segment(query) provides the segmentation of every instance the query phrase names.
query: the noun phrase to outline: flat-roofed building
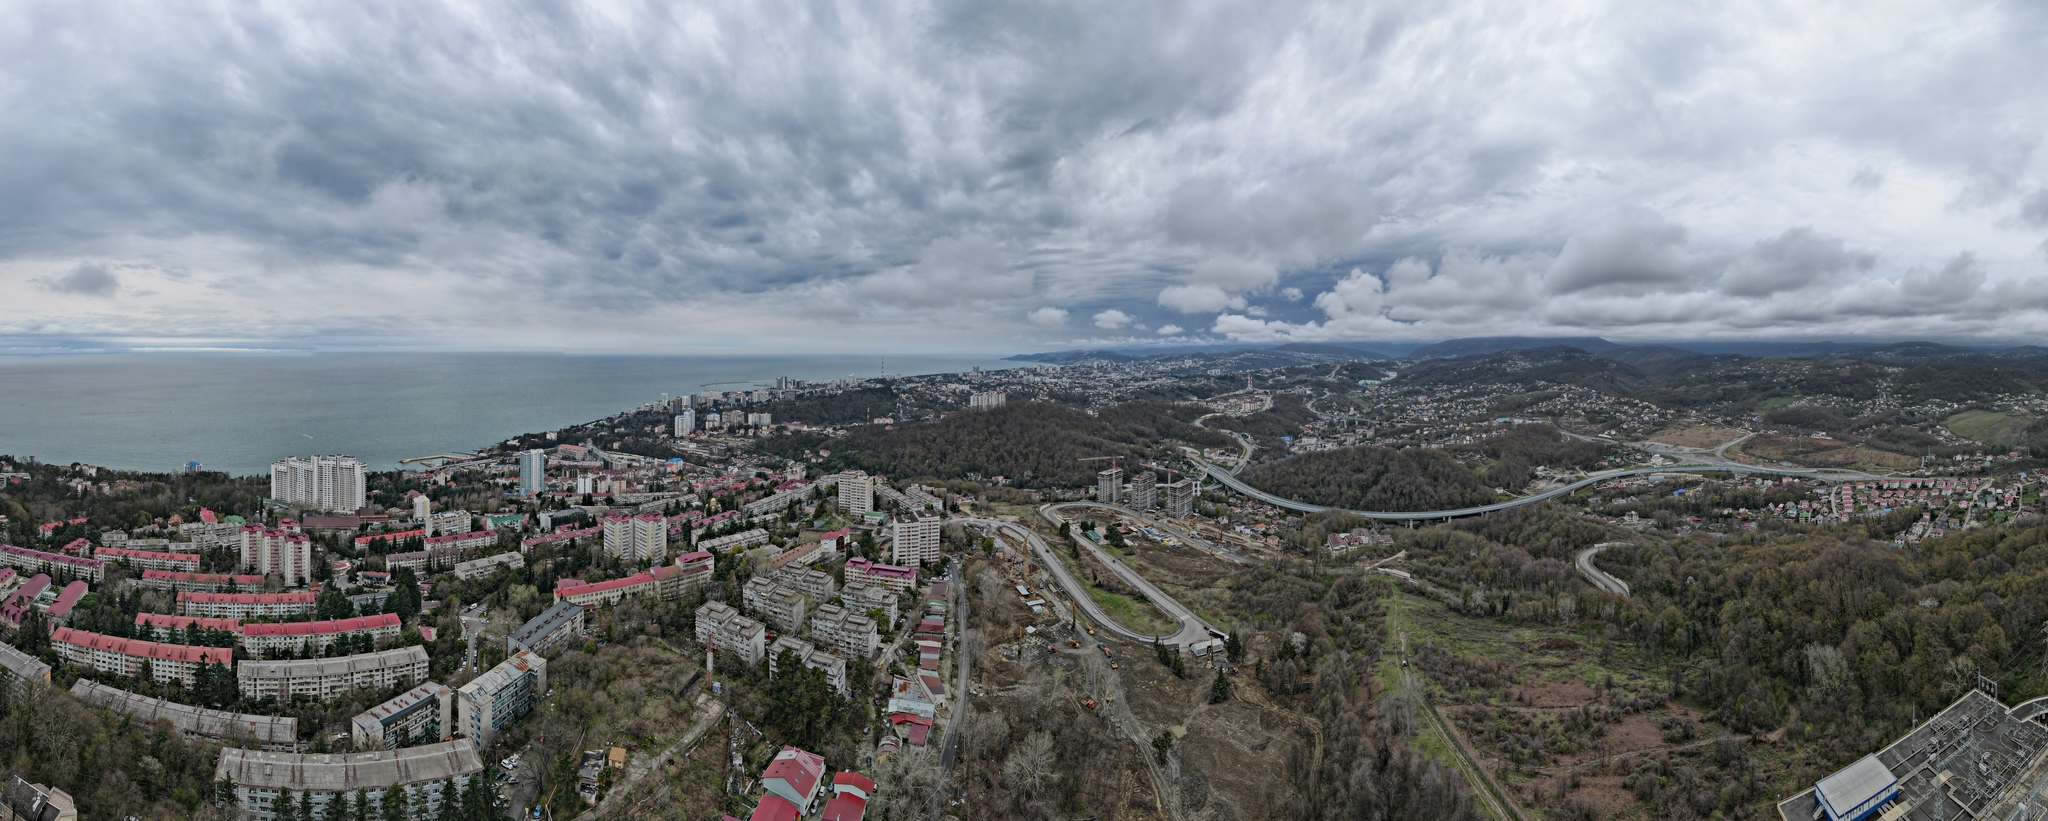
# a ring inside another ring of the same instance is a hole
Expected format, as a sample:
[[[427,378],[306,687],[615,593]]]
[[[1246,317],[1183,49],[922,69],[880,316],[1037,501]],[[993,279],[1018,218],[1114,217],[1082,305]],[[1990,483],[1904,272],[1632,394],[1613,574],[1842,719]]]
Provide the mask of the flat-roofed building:
[[[264,587],[265,577],[251,574],[219,574],[145,570],[140,581],[145,587],[183,592],[220,592],[224,593],[259,592]]]
[[[834,597],[837,592],[837,584],[831,575],[823,571],[806,568],[785,568],[776,574],[777,580],[810,597],[814,605],[823,603]]]
[[[410,568],[422,579],[436,571],[451,567],[460,560],[462,548],[442,545],[423,550],[403,553],[392,553],[384,557],[387,570],[395,571],[402,568]]]
[[[791,650],[805,667],[824,671],[828,682],[842,697],[848,694],[844,659],[819,649],[810,643],[787,635],[781,635],[765,649],[770,663],[770,676],[781,674],[777,668],[783,650]]]
[[[192,572],[198,572],[201,555],[194,553],[180,553],[107,547],[102,547],[93,554],[102,561],[124,563],[135,569]]]
[[[827,604],[819,607],[811,618],[811,633],[814,639],[836,654],[849,659],[865,659],[871,657],[879,646],[879,636],[876,622],[867,615],[848,609],[840,605]]]
[[[701,551],[723,553],[729,553],[770,542],[770,536],[766,530],[756,528],[702,541],[697,544],[697,548]]]
[[[852,516],[859,516],[873,511],[875,479],[862,471],[848,471],[838,475],[837,481],[838,501],[838,508],[842,513]]]
[[[415,645],[370,653],[339,657],[276,661],[244,660],[236,664],[239,690],[247,698],[273,697],[283,702],[300,695],[322,701],[358,689],[382,689],[420,684],[427,678],[429,660],[424,649]]]
[[[190,688],[199,664],[234,664],[232,648],[169,644],[116,637],[58,626],[51,634],[51,645],[66,662],[113,675],[135,678],[147,667],[154,682],[163,683],[175,680]]]
[[[722,602],[711,601],[701,605],[696,612],[695,632],[697,641],[722,650],[733,652],[748,664],[758,664],[765,653],[765,625],[741,614]]]
[[[581,637],[585,619],[585,607],[572,601],[561,600],[507,636],[507,657],[521,650],[544,656]]]
[[[899,565],[915,565],[942,558],[940,535],[941,531],[941,519],[935,514],[919,512],[901,515],[891,523],[892,532],[891,559]]]
[[[289,752],[298,750],[297,719],[290,717],[242,714],[182,704],[151,697],[104,685],[88,679],[79,679],[70,691],[83,702],[107,708],[146,726],[159,719],[167,720],[185,736],[224,740],[237,745]]]
[[[503,569],[517,568],[525,565],[525,556],[516,550],[506,553],[458,563],[454,566],[454,572],[458,579],[467,580],[487,577]]]
[[[1173,518],[1186,518],[1192,514],[1196,490],[1194,480],[1187,478],[1183,478],[1174,482],[1164,485],[1163,508],[1166,515]]]
[[[16,775],[9,781],[0,785],[0,821],[76,821],[80,818],[74,799],[61,788],[29,782]]]
[[[352,618],[307,622],[243,624],[242,646],[252,654],[260,656],[275,651],[322,653],[334,641],[345,636],[368,636],[372,642],[396,638],[400,630],[400,617],[395,614],[379,614]]]
[[[0,643],[0,680],[4,680],[6,686],[29,685],[49,686],[51,679],[51,668],[40,660],[8,644]]]
[[[191,591],[177,593],[177,604],[181,615],[220,618],[248,619],[259,618],[275,618],[310,615],[316,611],[318,595],[316,591],[302,591],[271,593],[216,593]]]
[[[310,585],[312,578],[312,544],[309,536],[301,532],[266,528],[258,525],[250,525],[242,527],[239,536],[240,565],[258,574],[279,574],[288,586]]]
[[[437,817],[442,789],[459,791],[473,778],[482,777],[484,766],[476,747],[465,739],[394,750],[341,754],[298,754],[236,748],[222,749],[214,780],[234,783],[236,801],[258,821],[274,821],[276,814],[272,804],[284,789],[296,796],[308,796],[317,817],[325,818],[328,802],[361,791],[371,801],[373,817],[381,817],[383,792],[393,787],[406,791],[409,821],[426,821]]]
[[[914,568],[897,565],[879,564],[865,558],[856,557],[847,560],[844,567],[846,582],[850,585],[858,581],[879,586],[900,596],[916,585],[917,572]]]
[[[458,721],[461,732],[481,749],[487,749],[498,731],[529,712],[546,691],[546,659],[527,651],[520,651],[461,687],[459,691],[460,711]]]
[[[801,631],[805,627],[811,599],[791,586],[769,577],[753,577],[743,587],[742,602],[748,611],[785,633]]]
[[[853,612],[872,617],[879,610],[885,624],[896,625],[900,619],[897,594],[887,588],[867,582],[855,582],[850,579],[848,584],[840,591],[840,597],[846,608]]]
[[[449,740],[455,727],[453,713],[455,691],[439,683],[427,682],[354,717],[351,722],[351,738],[356,750],[392,749]]]

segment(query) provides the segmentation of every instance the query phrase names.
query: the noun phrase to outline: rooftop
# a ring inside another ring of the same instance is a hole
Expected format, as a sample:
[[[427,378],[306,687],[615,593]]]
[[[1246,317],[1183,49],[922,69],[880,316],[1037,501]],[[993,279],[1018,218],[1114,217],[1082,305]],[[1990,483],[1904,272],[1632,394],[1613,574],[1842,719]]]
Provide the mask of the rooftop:
[[[530,644],[542,636],[550,634],[582,613],[582,606],[566,600],[561,600],[517,629],[510,637],[511,641],[525,645]]]
[[[103,685],[87,679],[79,679],[71,690],[74,696],[87,703],[106,707],[146,725],[163,718],[182,732],[216,738],[248,740],[260,745],[292,745],[297,743],[297,723],[296,718],[240,714],[171,702]]]
[[[238,663],[237,672],[239,677],[290,678],[337,675],[358,670],[380,669],[403,664],[426,664],[428,660],[425,650],[417,645],[369,653],[330,658],[274,661],[245,660]]]
[[[308,622],[251,624],[243,626],[244,635],[250,637],[319,635],[385,628],[397,628],[400,624],[400,616],[388,613],[354,618]]]
[[[215,780],[230,779],[239,786],[258,789],[327,792],[379,789],[394,785],[428,783],[483,771],[483,763],[471,741],[463,739],[416,747],[352,754],[296,754],[234,748],[222,749]]]

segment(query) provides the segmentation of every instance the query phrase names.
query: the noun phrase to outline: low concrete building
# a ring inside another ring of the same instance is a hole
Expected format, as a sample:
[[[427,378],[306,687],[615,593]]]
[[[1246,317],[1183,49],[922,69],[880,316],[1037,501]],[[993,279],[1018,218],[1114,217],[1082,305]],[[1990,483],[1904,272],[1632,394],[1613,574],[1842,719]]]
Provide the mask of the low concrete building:
[[[804,628],[812,600],[795,588],[777,579],[756,576],[747,582],[742,590],[742,602],[748,611],[783,632],[798,632]]]
[[[290,752],[299,749],[296,718],[261,715],[240,714],[171,702],[100,684],[88,679],[79,679],[72,688],[71,693],[85,703],[103,707],[133,719],[141,725],[148,725],[159,719],[167,720],[184,735],[225,741],[235,745]]]
[[[844,659],[819,649],[810,643],[787,635],[778,636],[766,649],[771,675],[781,674],[777,668],[783,650],[792,651],[805,667],[824,671],[828,682],[842,697],[849,693]]]
[[[545,656],[571,642],[581,638],[585,620],[585,607],[572,601],[562,600],[555,604],[507,636],[507,657],[523,650]]]
[[[144,570],[140,582],[145,587],[183,592],[259,592],[265,584],[265,576],[250,574],[220,574],[149,570]]]
[[[841,590],[840,597],[846,608],[853,612],[872,617],[875,611],[879,611],[884,623],[893,627],[901,622],[897,595],[888,589],[878,585],[862,582],[848,584]]]
[[[355,716],[351,722],[351,738],[356,750],[394,749],[405,746],[440,742],[450,739],[455,726],[453,717],[454,691],[441,683],[428,682]]]
[[[308,796],[317,817],[326,817],[325,807],[338,796],[350,797],[361,790],[371,802],[373,816],[381,817],[383,792],[392,787],[407,793],[408,820],[423,821],[437,818],[441,790],[453,789],[459,792],[471,778],[481,777],[484,766],[475,746],[465,739],[424,746],[349,754],[297,754],[235,748],[222,749],[214,781],[232,781],[237,802],[258,821],[275,821],[274,801],[284,789],[296,796]]]
[[[477,559],[458,563],[454,566],[454,572],[458,579],[469,580],[490,576],[500,570],[525,566],[525,556],[517,550]]]
[[[280,661],[243,660],[237,663],[238,686],[243,695],[250,698],[274,697],[283,702],[302,695],[320,701],[357,689],[381,689],[419,684],[427,678],[429,659],[424,649],[416,645],[370,653],[339,657]]]
[[[306,591],[271,593],[220,593],[191,591],[177,593],[177,604],[181,615],[202,617],[243,619],[288,617],[312,615],[317,607],[318,592]]]
[[[4,681],[8,686],[25,685],[35,685],[48,686],[51,682],[51,668],[40,660],[8,644],[0,643],[0,681]]]
[[[233,663],[233,650],[229,648],[168,644],[116,637],[58,626],[51,634],[51,645],[66,662],[113,675],[136,678],[147,668],[153,681],[161,683],[175,680],[187,687],[193,686],[193,677],[200,664],[228,665]]]
[[[866,659],[872,657],[879,646],[879,635],[876,622],[872,618],[838,605],[827,604],[819,608],[811,617],[811,636],[835,654],[848,659]]]
[[[322,653],[336,640],[344,636],[368,636],[373,642],[397,638],[402,620],[395,614],[378,614],[351,618],[309,622],[245,624],[242,631],[242,645],[250,654],[260,656],[273,651],[288,651],[296,653]]]
[[[0,788],[0,821],[76,821],[80,818],[72,797],[62,789],[40,784],[33,784],[17,776]]]

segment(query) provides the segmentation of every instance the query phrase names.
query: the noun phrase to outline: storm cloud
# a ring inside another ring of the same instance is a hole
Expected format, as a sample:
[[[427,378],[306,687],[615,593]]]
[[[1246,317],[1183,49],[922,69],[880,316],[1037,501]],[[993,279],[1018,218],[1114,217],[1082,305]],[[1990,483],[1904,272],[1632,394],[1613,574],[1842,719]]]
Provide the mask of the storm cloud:
[[[1134,341],[1432,338],[1481,333],[1601,333],[1620,338],[1862,335],[2018,339],[2048,334],[2048,94],[2030,80],[2048,73],[2048,15],[2027,4],[1922,2],[1878,10],[1848,2],[1676,11],[1620,2],[1383,4],[1304,0],[1252,3],[907,0],[670,4],[364,2],[345,5],[85,2],[23,4],[0,22],[0,305],[0,338],[642,350],[1044,349],[1097,329],[1137,332]],[[1949,21],[1943,37],[1923,36],[1928,19]]]

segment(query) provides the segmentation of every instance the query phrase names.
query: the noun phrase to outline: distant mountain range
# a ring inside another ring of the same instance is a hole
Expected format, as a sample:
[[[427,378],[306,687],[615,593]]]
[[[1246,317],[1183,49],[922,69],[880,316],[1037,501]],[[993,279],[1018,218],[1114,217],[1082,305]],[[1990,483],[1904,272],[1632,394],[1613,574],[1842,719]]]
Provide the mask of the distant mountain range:
[[[1707,342],[1629,345],[1594,337],[1477,337],[1446,340],[1416,347],[1400,355],[1391,355],[1382,349],[1400,350],[1401,345],[1372,346],[1350,343],[1293,343],[1276,346],[1216,346],[1167,350],[1127,349],[1080,350],[1014,355],[1007,360],[1061,365],[1129,362],[1171,359],[1213,360],[1218,367],[1278,367],[1346,361],[1437,360],[1544,349],[1572,349],[1646,370],[1662,370],[1677,362],[1703,357],[1730,355],[1774,359],[1837,358],[1908,363],[1965,360],[1996,361],[2029,361],[2048,366],[2048,348],[2033,345],[1970,347],[1923,341],[1887,343],[1789,342]]]

